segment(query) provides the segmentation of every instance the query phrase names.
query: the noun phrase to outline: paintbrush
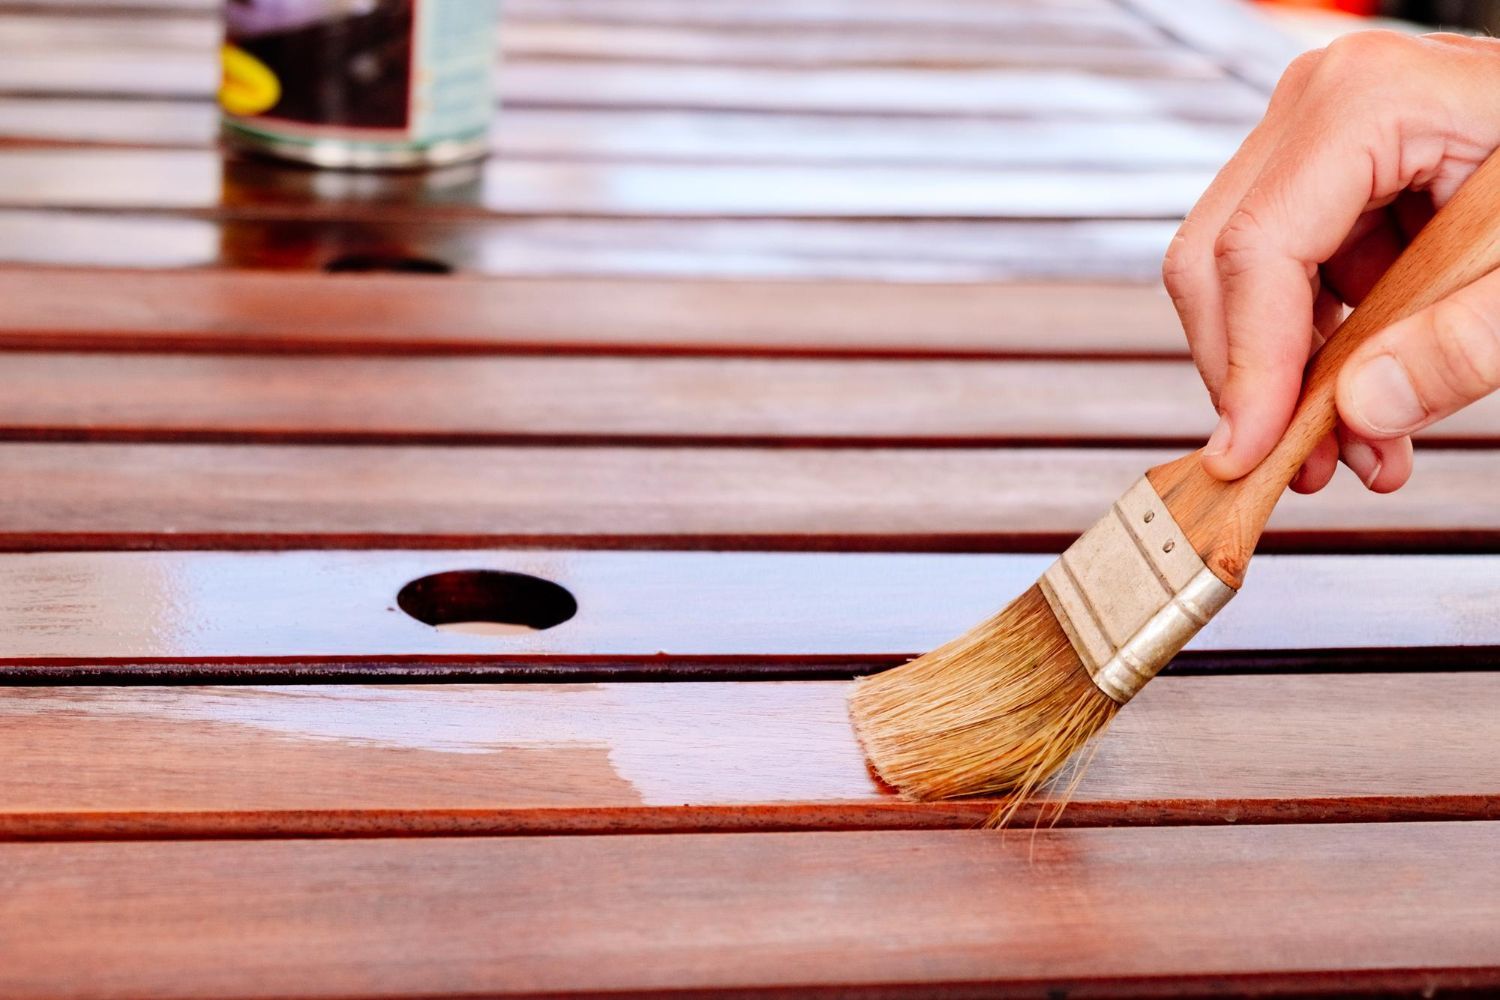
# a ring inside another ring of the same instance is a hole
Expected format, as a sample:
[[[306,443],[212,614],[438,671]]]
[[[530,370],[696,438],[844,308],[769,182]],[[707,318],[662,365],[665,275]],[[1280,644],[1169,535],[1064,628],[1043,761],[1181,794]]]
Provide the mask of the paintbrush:
[[[921,800],[980,794],[1011,795],[996,820],[1003,821],[1111,720],[1238,591],[1254,550],[1275,505],[1316,445],[1336,427],[1336,374],[1356,347],[1387,326],[1446,297],[1500,265],[1500,153],[1489,158],[1433,218],[1311,360],[1290,426],[1268,457],[1247,475],[1230,483],[1208,475],[1197,452],[1149,470],[1025,592],[987,622],[916,660],[859,682],[850,696],[850,713],[859,740],[875,772],[906,797]]]

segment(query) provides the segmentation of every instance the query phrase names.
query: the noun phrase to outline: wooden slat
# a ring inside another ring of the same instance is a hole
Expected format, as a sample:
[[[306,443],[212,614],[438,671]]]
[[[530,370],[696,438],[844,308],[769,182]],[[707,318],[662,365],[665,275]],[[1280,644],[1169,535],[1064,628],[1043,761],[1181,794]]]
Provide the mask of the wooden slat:
[[[1288,63],[1301,51],[1301,45],[1243,4],[1183,4],[1170,0],[1120,0],[1121,6],[1147,21],[1179,43],[1218,61],[1227,71],[1269,94]]]
[[[1164,45],[1170,42],[1145,19],[1116,3],[976,3],[971,0],[932,0],[916,5],[900,0],[872,0],[853,4],[848,0],[760,3],[748,0],[707,4],[678,0],[514,0],[505,12],[510,18],[525,21],[545,20],[606,25],[673,24],[707,25],[722,28],[776,27],[787,31],[877,24],[905,32],[930,28],[978,33],[991,32],[1012,35],[1020,31],[1040,41],[1061,40],[1137,45]]]
[[[800,26],[793,31],[776,25],[697,25],[676,20],[669,24],[593,24],[562,20],[511,21],[502,28],[503,59],[573,59],[759,66],[859,66],[1056,68],[1065,67],[1099,73],[1195,79],[1219,78],[1224,72],[1205,55],[1161,41],[1114,38],[1096,30],[1080,35],[1075,11],[1071,20],[1049,32],[1020,27],[1014,32],[976,33],[964,28],[925,32],[854,21],[819,30],[817,26]]]
[[[498,155],[508,159],[579,160],[628,160],[640,162],[857,164],[894,166],[1061,167],[1130,171],[1159,168],[1216,167],[1230,157],[1244,136],[1244,126],[1159,120],[1087,122],[1041,119],[983,121],[941,118],[706,112],[506,108],[494,125],[490,144]],[[46,98],[0,98],[0,133],[6,142],[206,148],[216,143],[219,116],[210,104],[195,102]]]
[[[905,803],[871,776],[846,718],[847,682],[716,683],[677,684],[51,688],[0,690],[0,750],[8,778],[0,788],[0,839],[577,833],[768,829],[973,827],[995,808],[995,802]],[[1500,767],[1491,751],[1500,712],[1500,675],[1428,673],[1354,676],[1158,678],[1111,726],[1059,821],[1066,825],[1102,825],[1376,821],[1500,817]]]
[[[1135,172],[1129,185],[1102,182],[1097,170],[990,170],[949,167],[909,168],[862,166],[595,163],[493,160],[470,171],[368,176],[310,172],[247,159],[225,165],[217,153],[185,150],[13,149],[0,152],[0,206],[14,208],[141,209],[321,217],[426,217],[476,214],[706,217],[1166,218],[1184,215],[1213,174],[1198,167]]]
[[[932,2],[915,6],[895,0],[874,0],[860,5],[844,2],[736,4],[626,3],[589,4],[570,1],[562,3],[513,3],[504,10],[500,40],[506,51],[514,51],[515,36],[538,24],[623,29],[680,25],[712,32],[797,32],[838,41],[841,32],[882,32],[900,41],[931,36],[942,39],[958,34],[998,41],[1032,36],[1037,42],[1129,48],[1170,49],[1175,44],[1138,17],[1110,2],[1055,4]],[[121,47],[156,49],[172,45],[210,47],[219,42],[219,18],[206,16],[211,10],[165,9],[144,17],[139,11],[119,12],[97,4],[9,3],[0,6],[0,42],[68,47]]]
[[[0,210],[0,260],[13,263],[132,268],[188,267],[318,269],[348,258],[402,261],[413,258],[480,274],[835,279],[968,282],[1006,280],[1158,280],[1163,252],[1177,225],[1171,221],[1084,220],[1068,222],[869,222],[801,220],[527,219],[243,219],[216,220],[145,214]]]
[[[321,665],[376,672],[406,663],[603,677],[618,669],[636,676],[709,662],[754,676],[821,666],[846,672],[893,664],[945,641],[983,620],[1036,580],[1053,558],[1049,555],[536,551],[487,550],[450,552],[122,553],[29,553],[0,556],[0,661],[16,675],[26,666],[76,673],[89,666],[175,664],[195,669]],[[1374,668],[1395,663],[1425,667],[1483,658],[1500,645],[1500,623],[1491,612],[1500,598],[1500,556],[1258,556],[1244,591],[1191,642],[1183,667],[1256,669],[1265,664]],[[396,594],[413,579],[473,568],[517,572],[554,582],[575,597],[577,616],[551,629],[500,635],[438,630],[396,610]]]
[[[501,66],[497,82],[500,103],[526,107],[592,107],[886,114],[957,115],[987,118],[1064,115],[1090,119],[1179,117],[1190,120],[1251,123],[1264,111],[1264,95],[1235,79],[1209,78],[1184,86],[1182,79],[1099,74],[1059,67],[1046,72],[1029,69],[860,67],[773,67],[530,59]],[[141,53],[128,50],[16,52],[0,64],[0,93],[80,97],[137,97],[207,99],[215,93],[219,73],[216,53],[174,50]]]
[[[214,355],[9,353],[0,367],[0,438],[18,440],[604,444],[927,445],[1196,447],[1213,429],[1215,416],[1192,362],[777,360],[679,358],[474,358],[262,357]],[[1494,397],[1418,434],[1419,441],[1471,447],[1500,447],[1500,397]]]
[[[871,282],[481,279],[463,276],[315,275],[245,272],[167,272],[0,269],[0,348],[71,349],[469,353],[523,351],[1019,357],[1186,357],[1186,347],[1173,309],[1158,284],[940,284]]]
[[[565,993],[642,997],[682,991],[744,996],[831,994],[890,997],[1067,996],[1224,992],[1423,991],[1500,986],[1494,943],[1500,932],[1500,868],[1495,862],[1496,824],[1450,823],[1129,830],[1055,830],[1031,836],[960,831],[238,843],[10,844],[0,849],[8,890],[0,900],[0,991],[17,1000],[134,996],[267,998],[304,997],[554,996]]]
[[[1066,24],[1041,18],[1006,32],[973,31],[973,27],[898,25],[864,20],[835,24],[802,24],[794,32],[775,24],[752,25],[587,23],[574,20],[530,20],[507,15],[500,36],[502,58],[509,62],[534,58],[778,66],[1065,67],[1135,75],[1210,78],[1224,75],[1210,59],[1163,39],[1121,37],[1117,15],[1113,24],[1101,24],[1071,11]],[[193,16],[90,15],[73,11],[61,15],[0,13],[0,47],[19,49],[40,47],[51,51],[128,49],[136,52],[205,51],[217,46],[223,34],[218,19]]]
[[[530,544],[677,547],[1053,549],[1085,530],[1145,469],[1175,456],[1173,452],[1128,450],[672,449],[615,448],[0,444],[0,545],[9,548],[396,546]],[[1288,497],[1273,516],[1265,547],[1448,549],[1492,546],[1500,540],[1496,454],[1486,451],[1434,452],[1421,456],[1413,484],[1388,498],[1369,494],[1349,475],[1315,498]]]

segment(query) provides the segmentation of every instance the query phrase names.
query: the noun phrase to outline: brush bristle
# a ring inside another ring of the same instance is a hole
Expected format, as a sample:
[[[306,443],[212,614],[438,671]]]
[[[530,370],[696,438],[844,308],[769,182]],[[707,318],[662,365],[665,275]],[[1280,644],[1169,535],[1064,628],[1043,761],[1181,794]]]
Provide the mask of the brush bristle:
[[[995,819],[1002,823],[1089,740],[1108,725],[1120,706],[1095,686],[1037,585],[1032,586],[998,614],[960,637],[907,664],[859,681],[850,697],[850,713],[860,743],[878,775],[908,798],[925,800],[987,794],[1011,796]]]

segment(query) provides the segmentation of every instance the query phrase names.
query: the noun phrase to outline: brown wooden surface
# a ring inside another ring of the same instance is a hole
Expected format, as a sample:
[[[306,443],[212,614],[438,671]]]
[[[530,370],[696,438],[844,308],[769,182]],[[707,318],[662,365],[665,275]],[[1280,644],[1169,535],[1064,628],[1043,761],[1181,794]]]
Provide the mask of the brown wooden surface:
[[[904,803],[869,774],[846,719],[847,683],[779,683],[101,688],[20,689],[0,702],[0,753],[8,776],[0,792],[0,838],[400,835],[778,829],[973,827],[993,810],[995,802]],[[1500,676],[1491,673],[1162,678],[1152,684],[1109,729],[1060,822],[1071,825],[1329,822],[1500,817],[1500,766],[1491,752],[1500,711]]]
[[[1064,822],[1144,827],[1010,834],[889,828],[972,826],[991,804],[903,805],[865,771],[842,712],[844,677],[896,663],[961,631],[1033,581],[1050,556],[1167,450],[1125,444],[1197,441],[1208,416],[1155,273],[1178,217],[1256,117],[1288,48],[1258,21],[1224,6],[1136,0],[516,0],[508,5],[494,162],[475,170],[361,179],[219,158],[211,148],[215,18],[209,0],[0,1],[0,433],[28,439],[0,445],[0,723],[0,997],[227,998],[727,994],[925,996],[1500,988],[1493,824],[1497,810],[1494,556],[1432,554],[1500,545],[1494,408],[1478,408],[1436,433],[1408,490],[1375,499],[1346,476],[1326,495],[1286,501],[1268,548],[1367,551],[1372,556],[1267,555],[1240,596],[1116,722]],[[428,626],[398,610],[396,594],[417,577],[467,568],[529,572],[568,590],[577,616],[544,632]],[[467,271],[467,276],[323,276],[324,270]],[[654,546],[786,551],[607,551]]]
[[[344,353],[520,351],[645,353],[1046,357],[1186,357],[1186,344],[1167,296],[1158,286],[1106,283],[906,284],[866,281],[495,279],[460,276],[269,274],[250,271],[109,271],[41,268],[0,271],[0,347],[181,350],[334,351]]]
[[[705,658],[747,673],[806,661],[848,670],[888,665],[931,648],[992,613],[1037,579],[1051,555],[651,552],[492,550],[488,551],[29,553],[0,556],[0,611],[8,625],[0,641],[0,662],[7,666],[177,663],[192,668],[261,664],[272,675],[286,664],[331,663],[377,670],[406,662],[528,665],[545,671],[555,656],[559,676],[626,665],[669,672]],[[1500,646],[1500,626],[1492,612],[1500,593],[1500,556],[1282,556],[1259,560],[1244,592],[1192,642],[1188,654],[1213,665],[1244,651],[1274,662],[1283,651],[1339,654],[1346,667],[1398,661],[1422,670],[1433,665],[1434,649],[1485,651]],[[543,631],[497,636],[439,631],[396,610],[396,594],[410,581],[447,571],[476,569],[522,572],[563,586],[578,602],[575,618]]]
[[[336,997],[555,995],[572,992],[646,996],[669,990],[778,991],[807,996],[822,988],[884,996],[965,996],[1116,995],[1155,991],[1378,989],[1426,990],[1500,985],[1494,945],[1500,930],[1500,869],[1493,865],[1494,823],[1217,828],[1057,830],[1028,835],[957,831],[232,843],[10,844],[0,848],[9,891],[0,900],[0,919],[15,931],[0,941],[0,990],[16,1000],[137,996]]]
[[[1191,121],[1254,123],[1265,99],[1253,89],[1233,79],[1208,78],[1183,87],[1181,79],[1099,74],[1062,66],[1050,70],[987,68],[826,67],[595,62],[566,59],[529,59],[502,66],[497,77],[498,100],[524,107],[570,107],[736,111],[766,110],[840,114],[903,114],[1000,118],[1041,112],[1081,118],[1176,118]],[[37,96],[114,97],[203,100],[217,91],[217,54],[211,50],[132,51],[124,49],[40,51],[24,48],[0,64],[0,93]]]
[[[1018,445],[1200,445],[1216,418],[1191,362],[775,360],[666,358],[483,358],[251,357],[214,355],[9,353],[0,367],[0,437],[16,439],[562,443]],[[1491,448],[1500,443],[1499,397],[1479,403],[1417,436],[1420,441]]]
[[[1156,450],[988,449],[909,449],[613,448],[87,444],[0,443],[0,544],[6,548],[361,547],[540,544],[641,547],[1057,549],[1092,523],[1144,470],[1173,456]],[[1316,497],[1289,497],[1273,518],[1265,548],[1454,550],[1491,546],[1500,535],[1495,456],[1491,451],[1434,451],[1419,457],[1419,474],[1409,487],[1391,496],[1370,495],[1347,473]]]
[[[499,48],[505,62],[560,59],[765,66],[1032,67],[1042,69],[1064,66],[1097,72],[1160,77],[1211,78],[1225,75],[1212,59],[1143,30],[1139,23],[1102,4],[1091,10],[1012,9],[999,31],[975,31],[976,25],[922,24],[904,10],[905,23],[893,24],[867,16],[827,24],[805,19],[790,32],[786,24],[719,24],[676,17],[669,23],[585,22],[571,9],[537,19],[509,9]],[[216,18],[196,15],[142,17],[138,14],[14,12],[0,13],[0,45],[70,49],[203,52],[218,44],[221,30]],[[994,5],[971,5],[967,11],[981,16],[997,12]],[[870,4],[861,14],[878,14]]]
[[[482,275],[823,279],[960,282],[1048,280],[1154,281],[1176,223],[1169,220],[998,221],[753,219],[612,219],[455,217],[382,219],[234,218],[221,220],[166,214],[0,210],[0,260],[7,263],[143,269],[193,267],[319,271],[344,261],[373,260],[375,271],[415,259]]]
[[[1243,125],[1158,120],[1080,121],[1023,118],[977,121],[960,118],[748,112],[708,112],[506,108],[492,130],[492,149],[507,159],[879,165],[904,167],[961,166],[1002,168],[1061,167],[1122,171],[1168,168],[1214,168],[1232,153],[1247,130]],[[0,132],[7,144],[111,145],[201,149],[213,145],[218,125],[217,111],[210,103],[149,100],[0,97]]]
[[[153,210],[356,218],[464,217],[476,214],[666,217],[963,218],[1172,218],[1187,212],[1213,174],[1203,167],[1141,170],[1130,185],[1102,184],[1087,170],[1061,169],[907,168],[872,165],[755,165],[493,160],[473,168],[457,168],[442,174],[386,174],[377,179],[320,174],[251,160],[224,162],[217,153],[193,150],[9,149],[0,156],[0,207],[100,210]]]

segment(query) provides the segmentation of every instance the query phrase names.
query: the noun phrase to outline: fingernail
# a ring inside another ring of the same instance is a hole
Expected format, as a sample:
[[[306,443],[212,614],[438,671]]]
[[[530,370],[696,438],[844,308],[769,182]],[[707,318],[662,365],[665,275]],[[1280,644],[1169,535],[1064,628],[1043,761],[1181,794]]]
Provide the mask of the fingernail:
[[[1357,440],[1347,440],[1343,446],[1342,453],[1345,462],[1368,489],[1380,473],[1383,464],[1378,452],[1365,442]]]
[[[1351,403],[1357,417],[1371,428],[1384,434],[1396,435],[1409,432],[1424,421],[1428,414],[1418,397],[1404,366],[1392,354],[1381,354],[1363,364],[1355,371],[1350,384]]]
[[[1213,457],[1221,455],[1228,451],[1231,441],[1231,426],[1227,415],[1223,415],[1212,433],[1203,449],[1203,455],[1207,457]]]

